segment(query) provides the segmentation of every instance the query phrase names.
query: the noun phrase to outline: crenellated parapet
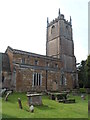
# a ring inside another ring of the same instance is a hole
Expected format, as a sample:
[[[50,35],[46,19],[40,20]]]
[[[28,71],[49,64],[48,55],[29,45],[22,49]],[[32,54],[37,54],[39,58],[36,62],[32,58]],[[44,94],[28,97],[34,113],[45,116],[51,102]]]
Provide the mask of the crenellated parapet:
[[[58,17],[54,19],[53,19],[50,23],[48,17],[47,20],[47,27],[48,27],[56,23],[56,22],[60,22],[58,21],[62,20],[67,24],[71,26],[72,26],[72,20],[70,15],[70,20],[69,21],[65,19],[64,14],[62,14],[61,15],[60,10],[59,8]]]

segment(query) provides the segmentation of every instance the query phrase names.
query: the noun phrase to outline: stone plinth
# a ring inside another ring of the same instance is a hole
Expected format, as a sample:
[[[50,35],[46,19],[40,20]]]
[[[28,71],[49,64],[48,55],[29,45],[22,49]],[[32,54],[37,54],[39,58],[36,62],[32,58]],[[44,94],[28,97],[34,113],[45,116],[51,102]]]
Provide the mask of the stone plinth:
[[[57,100],[63,99],[67,99],[67,93],[50,93],[50,99],[58,101]]]
[[[29,106],[32,105],[42,105],[42,94],[26,94],[28,99],[28,102]]]

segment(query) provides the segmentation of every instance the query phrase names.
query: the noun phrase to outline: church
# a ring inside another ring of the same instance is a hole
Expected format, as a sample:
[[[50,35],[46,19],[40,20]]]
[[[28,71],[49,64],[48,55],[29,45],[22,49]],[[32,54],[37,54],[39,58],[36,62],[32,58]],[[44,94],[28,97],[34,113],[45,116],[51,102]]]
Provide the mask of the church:
[[[59,91],[63,90],[72,89],[76,88],[78,85],[78,77],[76,67],[76,59],[74,55],[74,45],[73,38],[72,25],[72,21],[71,16],[69,21],[67,21],[64,17],[64,15],[60,13],[60,9],[59,8],[58,16],[57,18],[50,22],[49,21],[47,17],[47,21],[46,46],[46,55],[42,55],[25,51],[15,49],[9,46],[7,48],[5,52],[6,53],[0,53],[0,77],[1,81],[0,83],[0,87],[4,88],[4,87],[18,92],[35,91],[35,92],[50,91]]]

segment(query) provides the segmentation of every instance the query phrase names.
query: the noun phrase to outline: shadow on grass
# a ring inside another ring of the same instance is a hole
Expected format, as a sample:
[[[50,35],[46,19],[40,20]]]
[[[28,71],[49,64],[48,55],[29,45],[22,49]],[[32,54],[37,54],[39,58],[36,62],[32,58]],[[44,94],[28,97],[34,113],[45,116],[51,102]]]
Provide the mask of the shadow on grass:
[[[6,114],[2,114],[2,120],[4,120],[6,118],[18,118],[15,116],[11,116]]]
[[[51,110],[56,108],[50,107],[47,105],[42,105],[40,106],[36,106],[38,109],[43,110]]]
[[[27,102],[27,98],[25,99],[24,99],[20,97],[15,98],[13,97],[14,98],[8,97],[8,100],[6,102],[4,97],[3,96],[2,102],[3,104],[3,102],[15,104],[16,103],[18,103],[18,98],[20,98],[22,103],[25,101]]]
[[[26,100],[27,102],[27,96],[26,98],[25,93],[11,93],[8,97],[8,101],[5,102],[16,103],[18,100],[19,97],[21,100],[21,101],[25,101]],[[6,95],[7,94],[3,95],[2,100],[5,101],[5,97]],[[23,95],[24,95],[24,96],[23,97]]]

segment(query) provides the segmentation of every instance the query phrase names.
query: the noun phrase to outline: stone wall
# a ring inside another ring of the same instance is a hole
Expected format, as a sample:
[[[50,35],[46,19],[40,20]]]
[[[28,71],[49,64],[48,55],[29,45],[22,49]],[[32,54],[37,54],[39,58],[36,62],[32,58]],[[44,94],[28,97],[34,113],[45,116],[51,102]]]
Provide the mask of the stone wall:
[[[6,51],[7,56],[8,54],[10,65],[10,69],[12,73],[13,70],[13,53],[9,47]]]
[[[47,89],[49,91],[60,91],[60,90],[68,88],[71,89],[73,88],[72,78],[70,73],[68,73],[65,75],[67,80],[67,85],[60,85],[61,77],[61,69],[63,66],[63,62],[60,61],[60,59],[58,59],[50,57],[34,54],[27,53],[26,55],[26,53],[21,51],[21,53],[13,53],[13,61],[12,59],[13,63],[12,68],[13,68],[12,75],[12,80],[11,82],[12,88],[16,90],[17,91],[36,91],[40,92],[41,91],[45,91]],[[40,86],[33,86],[33,75],[34,73],[38,73],[42,74],[42,85]],[[37,64],[35,64],[35,61],[37,61]],[[25,59],[24,60],[24,61],[21,60]],[[18,50],[17,52],[19,52]]]
[[[59,65],[58,66],[59,69],[61,66],[60,59],[56,59],[47,57],[41,57],[37,55],[36,57],[32,55],[24,55],[18,54],[14,54],[13,57],[13,63],[18,64],[30,65],[35,66],[35,59],[37,61],[37,65],[36,66],[46,67],[48,62],[49,66],[49,67],[53,68],[54,67],[55,69],[55,64]],[[25,62],[23,63],[22,64],[22,60],[24,57]]]
[[[0,80],[2,83],[2,88],[5,88],[3,87],[10,89],[11,85],[11,72],[10,67],[9,58],[7,54],[5,53],[0,54],[2,55],[2,60],[0,60],[2,66],[1,69],[2,67],[1,72],[1,76]]]
[[[65,19],[62,19],[58,22],[60,22],[59,26],[60,30],[60,36],[64,36],[66,39],[71,40],[72,38],[72,29],[71,25],[66,22]]]
[[[63,56],[62,54],[62,59],[64,63],[64,66],[63,67],[65,71],[71,72],[76,71],[75,62],[75,57],[72,57],[64,54]]]
[[[72,76],[73,72],[76,73],[76,59],[74,55],[74,48],[73,35],[72,30],[71,17],[69,22],[65,19],[63,14],[59,14],[59,15],[56,19],[49,23],[48,22],[47,29],[47,35],[46,48],[46,52],[47,56],[51,56],[57,58],[61,58],[62,67],[65,74],[69,73],[67,74],[69,75],[65,75],[67,76],[68,84],[69,86],[70,84],[70,88],[71,88],[73,80],[71,76]],[[73,78],[76,79],[76,78],[77,77]],[[71,85],[70,83],[71,81]]]
[[[59,70],[57,71],[48,71],[48,75],[47,86],[47,90],[52,91],[60,91],[60,71]]]
[[[60,50],[59,46],[60,42],[59,38],[55,38],[54,40],[49,41],[47,45],[47,49],[48,53],[47,56],[52,56],[58,58],[60,58],[60,52],[59,48]]]
[[[58,22],[56,22],[52,25],[48,27],[48,41],[50,41],[56,38],[60,35],[59,30],[59,26],[58,28],[59,24],[59,20]]]
[[[43,70],[39,70],[29,69],[23,69],[21,70],[17,70],[16,75],[17,73],[16,82],[16,91],[36,91],[40,92],[41,91],[45,91],[46,87],[46,74],[44,73],[47,73]],[[42,80],[42,85],[40,86],[33,86],[33,74],[34,72],[41,73],[42,73],[42,77],[43,75]]]
[[[4,80],[3,87],[4,87],[15,90],[16,91],[22,92],[29,91],[35,91],[39,92],[47,90],[50,91],[58,91],[63,90],[69,88],[67,89],[71,89],[73,88],[72,77],[70,73],[64,73],[67,81],[67,85],[62,85],[60,84],[61,80],[61,69],[63,68],[63,64],[60,59],[58,59],[50,57],[40,55],[31,53],[28,53],[21,51],[18,53],[15,52],[15,53],[9,50],[7,53],[8,54],[11,66],[11,73],[8,68],[9,71],[3,71]],[[39,74],[41,74],[41,85],[33,85],[33,77],[34,73]],[[36,63],[35,61],[37,61],[37,65]],[[5,63],[5,60],[4,61]]]
[[[72,57],[74,56],[73,51],[73,41],[72,40],[68,40],[64,37],[61,37],[61,44],[62,54],[65,54]]]
[[[46,89],[50,90],[54,90],[54,91],[56,90],[54,89],[59,90],[58,83],[59,83],[58,80],[60,81],[60,70],[62,63],[61,65],[60,59],[57,59],[44,56],[32,54],[20,54],[16,53],[18,54],[13,54],[13,68],[14,68],[16,72],[15,74],[16,78],[16,83],[15,90],[18,91],[45,91]],[[34,73],[38,73],[42,74],[42,85],[40,86],[32,86],[33,82],[33,75]],[[55,89],[55,84],[53,83],[57,82],[56,88]],[[24,59],[24,64],[22,61],[23,57]],[[37,66],[35,63],[36,59],[37,61]],[[15,82],[13,82],[13,84],[14,86]],[[46,73],[47,70],[47,75]],[[14,81],[15,81],[15,80],[11,80]],[[53,81],[51,82],[48,81]]]
[[[2,88],[12,89],[11,88],[11,74],[12,73],[3,71],[2,74],[3,77],[4,75],[4,81],[2,83]]]

